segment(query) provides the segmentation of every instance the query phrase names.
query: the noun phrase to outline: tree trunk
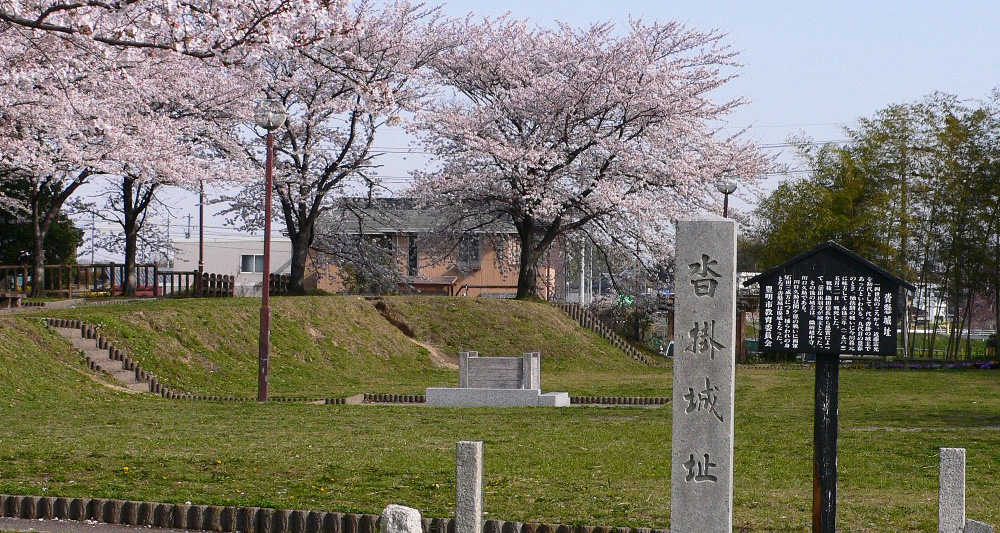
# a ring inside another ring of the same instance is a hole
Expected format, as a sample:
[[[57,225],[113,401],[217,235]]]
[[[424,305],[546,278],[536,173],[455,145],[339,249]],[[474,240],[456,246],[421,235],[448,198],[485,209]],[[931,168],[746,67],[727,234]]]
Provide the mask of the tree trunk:
[[[125,238],[125,261],[123,274],[121,295],[126,296],[134,296],[136,292],[136,281],[135,277],[138,234],[143,226],[145,212],[150,204],[160,184],[155,182],[144,184],[136,178],[124,175],[122,182],[122,216],[121,223]]]
[[[33,215],[34,253],[32,263],[33,271],[31,297],[40,298],[45,296],[45,281],[44,268],[45,260],[44,241],[46,233],[39,224],[39,218],[36,209]]]
[[[528,299],[537,296],[537,267],[536,263],[538,256],[533,249],[532,236],[531,228],[523,230],[519,227],[520,256],[516,299]]]
[[[138,225],[134,219],[126,216],[124,225],[125,240],[124,261],[121,296],[136,296],[136,281],[135,276],[138,233]]]
[[[84,171],[79,174],[70,183],[60,190],[58,184],[61,182],[44,180],[34,185],[32,201],[32,215],[34,246],[34,254],[32,263],[33,275],[31,297],[45,297],[45,276],[44,272],[45,256],[44,243],[53,222],[58,215],[63,204],[74,191],[84,183],[89,175],[89,171]],[[47,202],[47,206],[43,205],[43,198],[48,193],[53,194]]]
[[[311,245],[312,226],[308,230],[302,229],[296,233],[289,232],[292,247],[291,254],[291,268],[289,278],[288,288],[289,294],[296,295],[303,295],[307,293],[304,284],[305,271],[308,258],[308,252]]]

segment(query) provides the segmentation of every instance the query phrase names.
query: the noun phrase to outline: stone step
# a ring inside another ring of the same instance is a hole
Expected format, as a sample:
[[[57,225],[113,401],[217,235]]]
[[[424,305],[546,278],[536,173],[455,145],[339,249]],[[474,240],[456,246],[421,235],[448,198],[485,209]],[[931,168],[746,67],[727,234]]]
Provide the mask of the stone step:
[[[84,354],[90,359],[96,361],[112,361],[109,355],[107,350],[102,350],[92,349],[90,350],[83,350]],[[116,361],[114,362],[120,363],[120,361]]]
[[[138,382],[135,378],[135,372],[126,370],[117,370],[119,371],[110,372],[114,378],[123,383],[128,384],[133,384]]]
[[[151,392],[150,387],[148,382],[137,382],[126,385],[128,389],[140,392]]]
[[[107,373],[130,389],[149,393],[149,383],[138,381],[133,370],[125,370],[123,362],[111,359],[108,349],[99,349],[97,339],[86,339],[81,337],[79,329],[75,328],[55,328],[59,333],[70,341],[74,347],[82,352],[99,370]]]

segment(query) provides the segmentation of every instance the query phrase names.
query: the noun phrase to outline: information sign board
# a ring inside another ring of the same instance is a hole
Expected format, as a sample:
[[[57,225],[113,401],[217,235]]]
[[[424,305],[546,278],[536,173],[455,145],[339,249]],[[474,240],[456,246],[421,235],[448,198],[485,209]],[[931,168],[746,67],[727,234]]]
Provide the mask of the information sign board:
[[[826,354],[896,355],[898,323],[902,308],[899,296],[901,286],[913,289],[911,285],[837,244],[828,241],[745,282],[745,286],[758,282],[760,289],[760,350],[767,352],[784,352]]]

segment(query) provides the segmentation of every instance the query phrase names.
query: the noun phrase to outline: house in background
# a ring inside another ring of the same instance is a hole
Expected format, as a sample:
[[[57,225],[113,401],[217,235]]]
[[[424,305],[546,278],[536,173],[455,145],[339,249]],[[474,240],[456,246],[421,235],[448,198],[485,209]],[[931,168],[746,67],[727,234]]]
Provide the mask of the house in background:
[[[206,238],[204,245],[204,271],[208,273],[234,276],[236,287],[235,292],[237,296],[259,296],[261,292],[263,265],[263,237],[248,237]],[[198,271],[199,242],[196,238],[173,241],[176,252],[173,269],[177,271]],[[291,265],[291,242],[285,238],[271,238],[271,272],[277,274],[289,274]]]
[[[398,279],[397,288],[403,294],[514,298],[517,288],[517,264],[519,249],[516,231],[511,224],[493,224],[470,232],[456,244],[442,246],[433,231],[442,218],[438,212],[413,208],[411,203],[404,199],[381,202],[378,207],[356,210],[350,213],[332,211],[318,226],[317,231],[361,236],[378,242],[388,249]],[[553,299],[561,277],[563,255],[553,249],[538,265],[538,287],[542,298]],[[333,292],[343,292],[346,286],[343,269],[319,257],[314,263],[320,265],[316,281],[317,288]],[[318,250],[313,250],[314,257],[323,253]]]

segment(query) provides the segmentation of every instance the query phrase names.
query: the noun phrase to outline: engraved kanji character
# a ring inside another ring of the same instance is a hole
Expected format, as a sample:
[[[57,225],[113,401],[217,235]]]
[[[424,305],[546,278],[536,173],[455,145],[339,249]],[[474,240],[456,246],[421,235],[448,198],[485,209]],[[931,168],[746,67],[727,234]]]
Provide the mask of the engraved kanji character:
[[[693,277],[690,281],[697,296],[704,296],[713,297],[719,281],[711,278],[718,278],[722,276],[711,267],[718,265],[718,261],[712,259],[706,254],[702,254],[701,261],[689,264],[689,274]]]
[[[702,391],[695,393],[694,389],[689,387],[689,392],[682,396],[688,403],[684,413],[691,413],[695,411],[707,410],[717,418],[720,422],[724,421],[722,415],[717,411],[716,406],[718,398],[717,393],[721,391],[718,386],[713,386],[710,382],[710,378],[705,377],[705,387]]]
[[[689,454],[689,460],[682,465],[689,471],[685,478],[685,482],[718,482],[717,476],[711,475],[708,470],[717,466],[717,464],[710,461],[709,453],[703,454],[704,461],[695,458],[694,454]]]
[[[715,320],[709,322],[705,321],[700,324],[696,321],[693,327],[688,333],[690,343],[685,347],[686,351],[697,355],[698,354],[710,353],[712,360],[717,351],[726,347],[714,339],[714,334]]]

